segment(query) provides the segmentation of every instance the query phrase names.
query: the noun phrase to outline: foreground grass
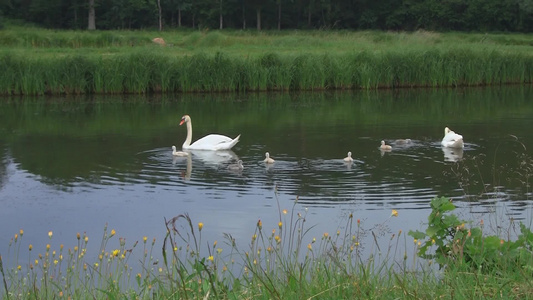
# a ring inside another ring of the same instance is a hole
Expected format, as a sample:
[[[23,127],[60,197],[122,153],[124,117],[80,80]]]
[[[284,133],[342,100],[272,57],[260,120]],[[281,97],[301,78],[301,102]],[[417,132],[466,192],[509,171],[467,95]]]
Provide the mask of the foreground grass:
[[[77,234],[75,247],[54,249],[47,245],[45,254],[34,254],[30,243],[28,259],[19,257],[24,232],[22,230],[13,237],[10,247],[14,251],[0,260],[3,287],[2,294],[7,299],[114,299],[121,298],[144,299],[282,299],[396,299],[400,298],[431,299],[526,298],[532,293],[533,259],[531,253],[532,233],[522,225],[516,241],[505,240],[496,236],[485,236],[483,221],[476,221],[467,225],[450,212],[455,208],[447,198],[436,198],[431,203],[433,211],[428,218],[428,228],[423,232],[410,232],[415,241],[400,231],[396,233],[386,233],[388,219],[367,229],[350,214],[343,222],[336,233],[325,233],[319,238],[307,236],[312,226],[306,225],[306,211],[280,210],[280,222],[268,230],[258,219],[251,240],[242,245],[228,234],[223,245],[202,241],[203,223],[194,223],[188,215],[179,215],[166,222],[167,234],[163,242],[160,259],[155,258],[160,249],[154,249],[155,241],[144,237],[140,244],[126,245],[125,240],[120,238],[116,247],[111,246],[116,240],[116,231],[105,228],[99,252],[92,256],[86,251],[89,237]],[[137,251],[142,252],[135,272],[129,258]],[[398,212],[393,210],[389,219],[398,216]],[[387,241],[379,246],[380,235]],[[444,268],[438,272],[437,265]]]
[[[302,31],[279,32],[217,31],[176,31],[170,32],[132,31],[91,32],[75,31],[55,31],[39,29],[14,28],[0,31],[0,68],[5,70],[0,76],[0,94],[7,95],[155,93],[288,90],[357,89],[491,85],[533,82],[533,57],[530,50],[533,40],[529,35],[477,34],[416,32],[411,33],[393,32],[351,32]],[[163,47],[150,42],[155,36],[162,36],[169,46]]]

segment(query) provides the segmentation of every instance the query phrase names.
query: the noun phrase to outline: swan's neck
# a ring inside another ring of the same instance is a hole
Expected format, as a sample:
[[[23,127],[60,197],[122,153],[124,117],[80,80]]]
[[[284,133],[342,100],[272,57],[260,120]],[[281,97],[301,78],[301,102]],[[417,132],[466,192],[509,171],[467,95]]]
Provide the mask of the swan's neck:
[[[191,143],[192,139],[192,122],[189,120],[190,121],[186,122],[187,130],[187,136],[185,141],[182,146],[183,149],[185,149],[189,147]]]

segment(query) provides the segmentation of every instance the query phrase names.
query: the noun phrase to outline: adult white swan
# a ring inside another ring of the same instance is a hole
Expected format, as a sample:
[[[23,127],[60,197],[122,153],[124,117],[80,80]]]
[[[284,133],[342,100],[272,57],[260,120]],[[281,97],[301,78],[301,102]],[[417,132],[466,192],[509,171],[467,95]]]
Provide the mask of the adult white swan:
[[[452,148],[462,148],[464,147],[463,136],[459,134],[457,134],[453,131],[446,127],[444,131],[445,135],[441,142],[442,146]]]
[[[192,124],[191,119],[189,115],[184,115],[181,120],[180,125],[186,122],[187,130],[187,136],[185,141],[182,146],[182,149],[199,150],[210,150],[214,151],[219,150],[229,150],[239,141],[240,133],[234,140],[226,136],[217,134],[210,134],[202,138],[191,144],[192,138]]]

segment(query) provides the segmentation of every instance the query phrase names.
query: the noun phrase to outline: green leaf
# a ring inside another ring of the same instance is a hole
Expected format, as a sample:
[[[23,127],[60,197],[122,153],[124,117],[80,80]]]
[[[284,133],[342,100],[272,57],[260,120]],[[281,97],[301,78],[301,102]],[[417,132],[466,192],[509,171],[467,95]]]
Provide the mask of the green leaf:
[[[430,237],[431,237],[435,236],[438,231],[439,233],[440,228],[439,228],[435,226],[431,226],[426,229],[426,235]]]
[[[410,230],[408,233],[408,235],[413,237],[414,238],[418,240],[423,239],[426,237],[426,234],[417,230],[418,231],[414,231]]]

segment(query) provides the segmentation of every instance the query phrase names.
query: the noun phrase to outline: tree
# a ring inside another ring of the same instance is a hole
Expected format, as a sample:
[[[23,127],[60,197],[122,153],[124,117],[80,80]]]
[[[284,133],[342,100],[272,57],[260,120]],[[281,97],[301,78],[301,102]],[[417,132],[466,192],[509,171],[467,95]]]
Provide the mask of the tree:
[[[89,0],[89,5],[88,24],[88,30],[94,30],[96,29],[95,20],[95,0]]]
[[[159,31],[162,31],[162,13],[161,4],[160,0],[157,0],[158,7],[159,27]]]

